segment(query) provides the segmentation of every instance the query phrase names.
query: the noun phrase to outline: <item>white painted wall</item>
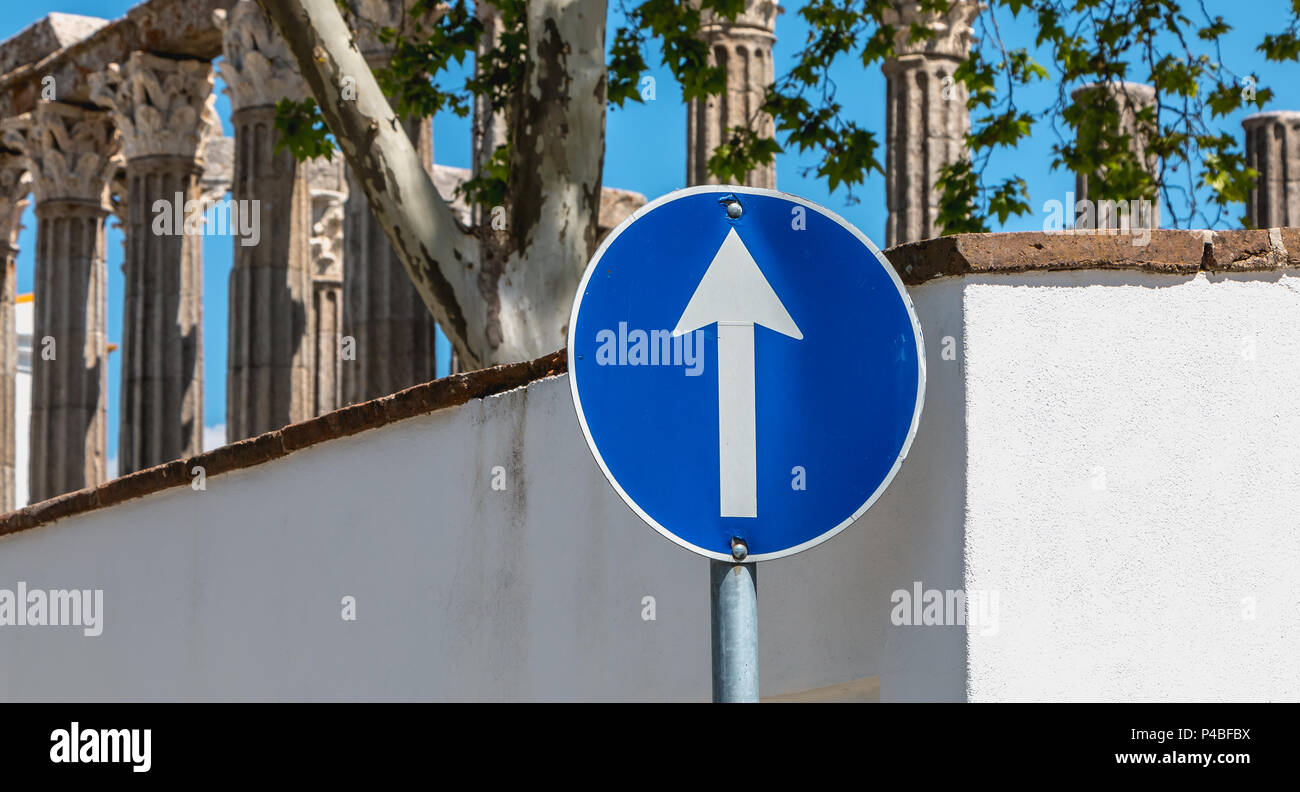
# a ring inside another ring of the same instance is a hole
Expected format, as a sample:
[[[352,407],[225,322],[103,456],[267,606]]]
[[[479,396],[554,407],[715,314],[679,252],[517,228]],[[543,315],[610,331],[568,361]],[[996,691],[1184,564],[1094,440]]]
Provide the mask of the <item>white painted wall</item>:
[[[964,299],[967,382],[967,482],[966,561],[969,587],[999,591],[999,631],[993,636],[970,630],[969,695],[976,700],[1251,700],[1300,698],[1300,370],[1300,280],[1294,272],[1196,278],[1096,271],[968,278]]]
[[[0,700],[21,699],[640,699],[707,700],[709,696],[708,562],[673,545],[636,519],[601,476],[578,429],[566,379],[559,376],[507,394],[306,449],[280,461],[208,479],[206,491],[173,490],[0,540],[0,587],[103,588],[106,614],[103,635],[91,639],[74,628],[0,627]],[[882,699],[962,699],[965,689],[963,628],[896,628],[889,624],[889,593],[915,579],[961,585],[960,382],[954,367],[932,373],[926,423],[893,487],[859,523],[817,549],[759,569],[762,691],[770,696],[879,674]],[[956,327],[957,283],[924,289],[917,303]],[[358,598],[358,621],[340,619],[342,596]],[[492,468],[506,468],[507,491],[492,491]],[[644,596],[656,597],[656,621],[642,621]]]
[[[911,289],[926,338],[930,385],[917,441],[894,484],[860,522],[818,549],[759,567],[761,687],[767,696],[879,675],[882,700],[1296,698],[1300,689],[1300,474],[1300,290],[1295,273],[1195,279],[1116,272],[946,278]],[[562,376],[486,400],[310,448],[266,465],[207,479],[207,491],[173,490],[0,540],[0,587],[104,588],[104,635],[91,639],[72,628],[0,627],[0,699],[640,699],[705,700],[708,696],[707,562],[665,541],[635,518],[600,477],[577,428]],[[893,591],[924,588],[988,590],[998,595],[997,628],[891,625]],[[339,618],[344,594],[358,597],[358,621]],[[496,465],[506,468],[507,491],[490,489]],[[646,595],[656,597],[657,620],[640,618]],[[1244,597],[1255,597],[1255,619],[1241,619]],[[1242,356],[1247,335],[1255,338],[1254,361]],[[944,360],[944,337],[952,337],[956,360]]]

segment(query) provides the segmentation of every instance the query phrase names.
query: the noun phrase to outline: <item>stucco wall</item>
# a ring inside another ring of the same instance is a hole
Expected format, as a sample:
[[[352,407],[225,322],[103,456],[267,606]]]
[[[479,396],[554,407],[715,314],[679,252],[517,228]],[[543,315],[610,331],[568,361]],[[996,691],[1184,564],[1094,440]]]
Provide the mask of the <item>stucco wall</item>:
[[[999,593],[999,631],[991,636],[972,628],[969,638],[969,689],[972,700],[1247,700],[1300,698],[1300,463],[1300,277],[1294,270],[1225,276],[1100,272],[999,275],[967,278],[964,297],[967,418],[966,585]]]
[[[208,478],[206,490],[174,489],[0,538],[0,587],[103,588],[106,615],[102,636],[91,638],[72,628],[0,627],[0,699],[577,699],[708,700],[709,694],[708,562],[672,545],[636,519],[601,476],[577,427],[566,378],[554,377],[508,393],[308,448],[267,464]],[[765,696],[879,675],[881,699],[962,699],[966,693],[964,628],[896,628],[889,624],[889,593],[916,580],[960,587],[962,429],[959,366],[932,365],[925,419],[911,453],[891,488],[863,520],[820,548],[760,567],[761,684]],[[924,332],[937,359],[934,337],[959,332],[960,282],[948,280],[915,290],[919,312],[945,319]],[[343,596],[357,597],[357,621],[341,619]],[[655,596],[656,620],[642,620],[644,596]],[[493,490],[493,467],[505,468],[505,491]]]

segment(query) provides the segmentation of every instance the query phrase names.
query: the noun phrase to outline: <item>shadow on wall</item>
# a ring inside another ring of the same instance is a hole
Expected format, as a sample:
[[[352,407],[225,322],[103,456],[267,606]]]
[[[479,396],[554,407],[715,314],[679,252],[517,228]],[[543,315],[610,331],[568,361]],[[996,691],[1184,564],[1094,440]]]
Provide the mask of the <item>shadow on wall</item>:
[[[760,680],[764,697],[803,691],[835,699],[837,686],[867,677],[878,677],[876,695],[879,701],[963,701],[966,697],[967,628],[964,615],[946,607],[935,624],[936,611],[915,600],[934,590],[944,596],[963,591],[966,460],[963,313],[963,281],[949,277],[909,288],[926,342],[927,388],[920,426],[909,455],[889,488],[864,516],[832,540],[798,555],[764,565],[759,578]],[[860,700],[860,692],[844,692],[845,700]]]

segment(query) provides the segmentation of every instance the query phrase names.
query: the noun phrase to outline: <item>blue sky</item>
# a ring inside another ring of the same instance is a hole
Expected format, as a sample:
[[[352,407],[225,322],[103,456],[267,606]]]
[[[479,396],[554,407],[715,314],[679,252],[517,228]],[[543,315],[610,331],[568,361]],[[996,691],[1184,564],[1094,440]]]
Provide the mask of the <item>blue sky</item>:
[[[638,191],[652,198],[685,186],[685,110],[672,77],[651,58],[656,87],[655,101],[608,111],[604,184]],[[1300,110],[1300,66],[1269,64],[1254,49],[1265,33],[1278,31],[1287,17],[1288,0],[1255,0],[1248,4],[1226,0],[1203,0],[1210,15],[1222,15],[1234,27],[1223,47],[1223,58],[1238,75],[1253,73],[1276,94],[1267,109]],[[232,254],[232,237],[214,237],[204,239],[204,337],[205,423],[211,427],[225,423],[226,293]],[[778,187],[822,204],[848,218],[877,243],[883,243],[885,216],[883,175],[875,174],[854,192],[859,202],[849,203],[843,188],[832,194],[815,177],[802,175],[802,170],[817,163],[813,155],[789,153],[777,157]],[[1057,139],[1048,124],[1041,122],[1032,138],[1017,149],[995,155],[987,174],[991,181],[1016,172],[1028,182],[1031,206],[1037,209],[1048,199],[1063,200],[1073,185],[1072,173],[1050,170],[1051,146]],[[846,57],[833,74],[845,112],[884,139],[885,82],[878,68],[865,70]],[[137,3],[130,0],[37,0],[25,3],[5,3],[0,9],[0,40],[10,37],[51,11],[116,19]],[[435,161],[455,167],[469,166],[469,122],[448,115],[434,118]],[[110,224],[108,237],[109,303],[109,341],[118,342],[122,336],[122,234]],[[779,75],[787,68],[808,32],[795,12],[802,2],[786,0],[784,13],[779,17],[774,61]],[[36,221],[30,207],[19,240],[18,291],[32,291]],[[115,458],[117,444],[120,355],[109,358],[109,455]],[[998,20],[1008,47],[1033,47],[1033,22],[1023,13],[1018,24],[1005,14]],[[1059,88],[1050,80],[1016,96],[1026,110],[1047,107]],[[1041,230],[1042,212],[1010,220],[994,230]],[[1240,122],[1246,112],[1218,122],[1217,126],[1241,140]],[[231,135],[228,100],[220,93],[217,106],[227,135]],[[1233,227],[1243,210],[1235,206],[1221,225]],[[1201,17],[1196,3],[1188,3],[1187,15],[1197,22]],[[1050,53],[1038,52],[1039,62],[1050,63]],[[438,351],[444,366],[447,358],[445,343]]]

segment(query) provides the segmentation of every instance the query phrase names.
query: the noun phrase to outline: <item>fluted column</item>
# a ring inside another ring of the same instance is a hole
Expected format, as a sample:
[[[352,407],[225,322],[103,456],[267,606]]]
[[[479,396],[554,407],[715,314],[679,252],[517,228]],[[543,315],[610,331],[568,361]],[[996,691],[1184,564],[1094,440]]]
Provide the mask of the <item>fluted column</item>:
[[[312,207],[313,308],[311,314],[311,333],[315,346],[313,385],[315,414],[320,415],[342,406],[341,351],[344,275],[344,205],[347,195],[342,158],[315,161],[310,171]]]
[[[124,295],[118,471],[124,474],[202,451],[203,405],[202,380],[202,237],[197,228],[186,229],[187,202],[199,199],[199,179],[204,166],[199,151],[203,139],[219,122],[215,114],[212,69],[207,61],[175,60],[135,51],[124,65],[112,64],[106,72],[91,76],[92,99],[109,107],[121,136],[126,178]]]
[[[15,381],[17,370],[17,335],[14,316],[15,282],[15,263],[18,250],[16,240],[30,189],[30,179],[20,158],[17,154],[0,148],[0,514],[16,507],[15,478],[16,427],[15,422]]]
[[[106,277],[104,221],[110,210],[108,182],[118,165],[118,137],[108,113],[56,102],[41,101],[32,113],[6,122],[5,143],[22,151],[32,178],[38,224],[37,234],[29,488],[31,503],[104,482],[106,475]]]
[[[1275,111],[1251,115],[1244,120],[1246,164],[1260,173],[1255,186],[1248,195],[1246,216],[1251,226],[1257,228],[1290,227],[1300,226],[1300,111]]]
[[[372,399],[433,379],[436,375],[436,324],[370,207],[362,187],[348,167],[344,227],[345,252],[343,334],[353,339],[355,359],[341,361],[344,403],[355,403]],[[391,55],[388,45],[381,41],[377,32],[384,27],[395,29],[413,24],[408,15],[413,0],[350,0],[357,20],[357,44],[373,70],[385,67]],[[427,169],[432,167],[432,131],[429,119],[406,119],[403,124]]]
[[[1153,86],[1128,82],[1105,83],[1091,83],[1080,86],[1071,92],[1072,102],[1095,102],[1094,91],[1104,90],[1118,111],[1120,123],[1119,132],[1129,136],[1129,148],[1150,175],[1158,182],[1159,176],[1159,160],[1154,154],[1147,151],[1147,141],[1151,132],[1149,125],[1139,122],[1137,115],[1141,110],[1156,106],[1156,93]],[[1109,203],[1098,203],[1094,212],[1094,228],[1099,229],[1117,229],[1126,223],[1131,228],[1160,228],[1160,203],[1158,193],[1153,201],[1140,203],[1137,217],[1130,216],[1123,220],[1117,216],[1116,207]],[[1076,201],[1097,201],[1089,193],[1089,178],[1094,174],[1076,173]],[[1123,196],[1122,200],[1129,201],[1138,200],[1138,196]]]
[[[767,87],[774,81],[772,49],[776,39],[774,33],[778,4],[777,0],[746,0],[744,11],[733,21],[714,17],[710,11],[702,15],[701,34],[710,47],[711,63],[722,67],[726,73],[726,90],[723,94],[689,102],[687,110],[687,185],[716,184],[717,180],[708,170],[708,161],[715,149],[728,138],[730,128],[738,126],[751,126],[759,135],[772,136],[774,132],[773,120],[768,116],[755,114],[763,101]],[[746,175],[743,183],[753,187],[776,188],[776,175],[775,163],[757,168]]]
[[[937,223],[941,193],[936,186],[941,169],[967,156],[966,137],[971,127],[965,85],[953,77],[956,67],[969,56],[972,34],[971,23],[979,12],[979,2],[955,0],[947,14],[923,11],[919,3],[896,0],[886,12],[886,22],[895,29],[894,57],[886,60],[882,67],[887,83],[885,175],[888,216],[886,226],[886,246],[937,237],[943,232]],[[912,24],[922,25],[935,32],[934,38],[909,41]]]
[[[240,0],[227,12],[215,11],[215,18],[222,31],[225,57],[219,65],[232,105],[231,121],[235,129],[235,159],[231,201],[240,214],[257,220],[258,239],[236,236],[229,292],[227,392],[227,440],[232,442],[309,418],[314,414],[312,379],[314,345],[309,335],[312,284],[310,246],[311,202],[309,185],[298,163],[287,149],[276,152],[275,103],[284,98],[299,100],[306,96],[306,88],[282,39],[253,0]]]

